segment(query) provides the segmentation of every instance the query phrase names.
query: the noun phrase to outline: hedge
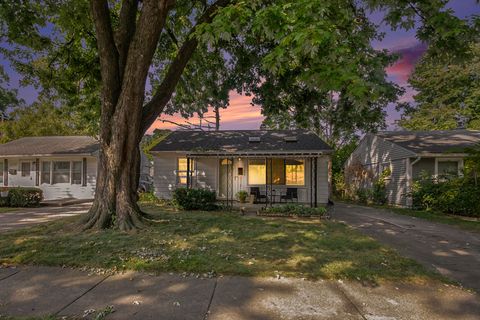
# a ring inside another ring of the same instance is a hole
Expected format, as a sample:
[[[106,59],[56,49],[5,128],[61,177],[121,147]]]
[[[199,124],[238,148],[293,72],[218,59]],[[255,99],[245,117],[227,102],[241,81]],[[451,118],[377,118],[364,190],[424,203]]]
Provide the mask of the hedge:
[[[8,192],[6,197],[0,196],[0,207],[33,207],[38,206],[43,199],[43,191],[37,188],[23,187],[10,187],[6,188],[0,188],[1,193]]]
[[[216,204],[216,195],[214,191],[203,189],[198,189],[176,188],[173,193],[173,204],[178,208],[182,210],[201,210],[208,211],[215,210],[219,207]]]

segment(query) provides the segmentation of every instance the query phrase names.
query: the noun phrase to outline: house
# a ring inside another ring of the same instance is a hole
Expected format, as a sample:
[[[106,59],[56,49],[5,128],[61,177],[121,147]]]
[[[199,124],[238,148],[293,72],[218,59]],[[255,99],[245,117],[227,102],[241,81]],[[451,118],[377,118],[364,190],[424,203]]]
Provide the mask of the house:
[[[357,162],[374,174],[372,175],[377,178],[385,169],[389,168],[391,173],[386,182],[386,187],[389,204],[404,206],[411,206],[411,200],[408,196],[412,186],[413,181],[425,175],[429,175],[433,177],[440,177],[445,174],[462,174],[464,163],[464,159],[467,155],[466,151],[480,142],[480,131],[460,130],[451,130],[447,131],[388,131],[365,135],[356,149],[351,155],[345,165],[345,169]]]
[[[99,145],[95,138],[84,136],[46,136],[42,137],[26,137],[0,145],[0,186],[11,187],[37,187],[43,190],[45,200],[50,200],[67,198],[86,199],[93,199],[95,190],[97,170],[97,160]]]
[[[175,131],[151,149],[154,165],[153,170],[154,188],[158,197],[168,199],[172,198],[172,191],[178,187],[203,188],[215,191],[219,199],[233,201],[238,191],[245,190],[264,202],[296,201],[314,206],[328,202],[330,191],[329,175],[331,148],[315,134],[304,130],[237,130],[233,131]]]

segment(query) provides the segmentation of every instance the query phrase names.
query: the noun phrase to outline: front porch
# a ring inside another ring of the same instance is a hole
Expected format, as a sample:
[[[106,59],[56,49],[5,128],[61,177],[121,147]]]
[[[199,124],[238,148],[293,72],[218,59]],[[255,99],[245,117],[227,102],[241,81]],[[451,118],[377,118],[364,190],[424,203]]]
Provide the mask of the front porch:
[[[254,204],[260,208],[282,203],[297,203],[314,207],[328,202],[329,190],[329,158],[322,154],[283,154],[279,153],[269,154],[239,154],[219,155],[191,153],[181,160],[183,164],[177,174],[183,175],[184,185],[189,188],[203,188],[208,187],[216,191],[218,199],[227,206],[232,207],[237,206],[236,196],[239,191],[245,191],[253,200]],[[253,204],[247,198],[249,208]],[[211,174],[215,174],[215,181],[212,180]],[[241,204],[243,208],[248,204]]]

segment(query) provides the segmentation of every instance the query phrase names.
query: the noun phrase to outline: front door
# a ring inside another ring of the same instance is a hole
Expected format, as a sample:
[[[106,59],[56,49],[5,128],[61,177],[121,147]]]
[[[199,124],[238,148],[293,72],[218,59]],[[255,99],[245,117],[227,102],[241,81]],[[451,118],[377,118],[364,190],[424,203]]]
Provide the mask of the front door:
[[[229,199],[233,199],[233,161],[229,159],[220,159],[219,162],[219,198]]]

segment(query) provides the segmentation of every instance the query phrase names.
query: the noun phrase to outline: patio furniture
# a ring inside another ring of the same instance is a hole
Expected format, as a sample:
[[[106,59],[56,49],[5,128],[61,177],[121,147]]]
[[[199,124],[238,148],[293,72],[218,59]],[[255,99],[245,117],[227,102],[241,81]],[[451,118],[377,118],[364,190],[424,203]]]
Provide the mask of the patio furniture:
[[[267,198],[265,194],[261,194],[260,191],[259,187],[251,187],[250,190],[250,195],[253,195],[255,199],[254,202],[261,202],[263,198],[263,202],[267,203],[266,202]]]
[[[298,202],[298,193],[297,188],[287,188],[286,194],[280,196],[280,201],[281,203],[284,199],[286,203],[289,199],[292,203],[293,202],[295,198],[295,201]]]

